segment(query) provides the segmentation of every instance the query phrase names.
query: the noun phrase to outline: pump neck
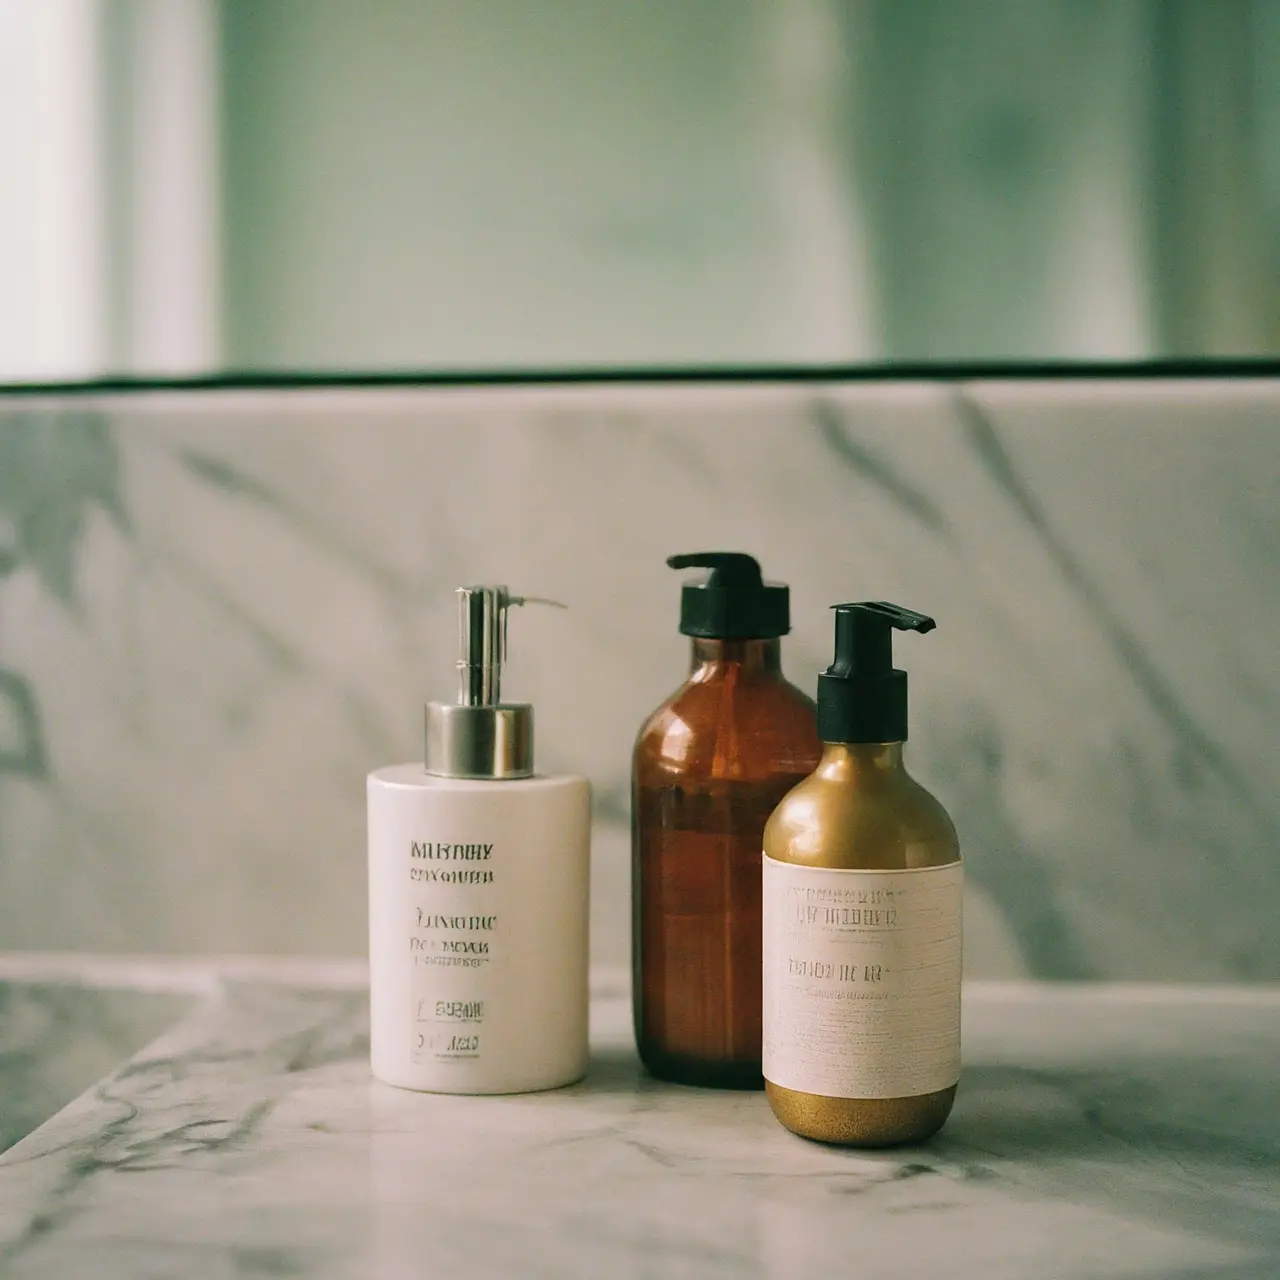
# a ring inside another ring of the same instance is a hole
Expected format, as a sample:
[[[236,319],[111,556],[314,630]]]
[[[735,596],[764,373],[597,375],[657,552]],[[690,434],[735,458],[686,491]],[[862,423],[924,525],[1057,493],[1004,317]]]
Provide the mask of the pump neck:
[[[705,638],[698,637],[691,640],[691,674],[695,681],[712,679],[732,668],[744,674],[781,674],[780,638],[739,639]]]
[[[824,743],[824,751],[817,770],[817,776],[840,782],[871,782],[902,772],[904,768],[903,742],[880,743]]]

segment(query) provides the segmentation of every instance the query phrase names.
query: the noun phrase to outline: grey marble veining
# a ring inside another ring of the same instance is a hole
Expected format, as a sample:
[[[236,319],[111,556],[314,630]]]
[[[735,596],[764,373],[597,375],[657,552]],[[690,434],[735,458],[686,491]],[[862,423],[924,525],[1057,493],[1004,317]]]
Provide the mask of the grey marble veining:
[[[160,1039],[0,1158],[0,1272],[7,1277],[243,1276],[656,1276],[725,1277],[928,1276],[1270,1280],[1280,1266],[1280,1126],[1273,1066],[1280,1047],[1280,993],[1276,989],[970,984],[965,996],[965,1073],[956,1110],[942,1136],[923,1147],[883,1153],[846,1152],[795,1139],[773,1121],[763,1096],[669,1087],[643,1077],[631,1046],[625,980],[602,972],[593,991],[593,1061],[587,1080],[563,1091],[509,1098],[453,1098],[400,1092],[370,1081],[362,973],[278,976],[265,964],[253,979],[225,977]]]
[[[420,752],[420,701],[450,690],[453,585],[487,579],[568,601],[571,612],[514,618],[508,692],[536,702],[541,767],[587,773],[597,789],[592,930],[597,961],[619,964],[628,950],[628,759],[636,725],[679,681],[686,665],[670,551],[743,546],[794,589],[787,672],[807,686],[829,658],[829,603],[850,598],[893,598],[938,617],[937,633],[898,642],[899,661],[912,672],[911,766],[954,813],[968,861],[966,960],[971,975],[1068,978],[1268,979],[1280,975],[1278,759],[1280,566],[1280,381],[1218,381],[693,385],[217,394],[0,402],[0,940],[23,947],[357,954],[364,950],[363,774]]]
[[[90,987],[68,981],[19,982],[0,979],[0,1152],[7,1148],[171,1025],[189,1002],[181,994],[123,988]]]

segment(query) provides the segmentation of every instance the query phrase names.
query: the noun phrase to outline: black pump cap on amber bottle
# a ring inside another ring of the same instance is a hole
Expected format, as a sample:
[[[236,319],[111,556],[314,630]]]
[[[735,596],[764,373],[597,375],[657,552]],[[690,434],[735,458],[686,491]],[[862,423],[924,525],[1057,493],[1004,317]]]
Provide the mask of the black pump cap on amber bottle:
[[[905,742],[908,735],[908,674],[892,666],[892,629],[930,632],[936,625],[933,619],[886,602],[860,602],[833,605],[836,614],[834,662],[818,677],[817,728],[822,742],[847,743]]]
[[[789,588],[784,584],[763,582],[758,562],[746,553],[718,551],[673,555],[666,562],[671,568],[704,567],[710,571],[704,580],[686,582],[682,587],[680,629],[683,634],[696,637],[731,639],[774,638],[789,633]]]

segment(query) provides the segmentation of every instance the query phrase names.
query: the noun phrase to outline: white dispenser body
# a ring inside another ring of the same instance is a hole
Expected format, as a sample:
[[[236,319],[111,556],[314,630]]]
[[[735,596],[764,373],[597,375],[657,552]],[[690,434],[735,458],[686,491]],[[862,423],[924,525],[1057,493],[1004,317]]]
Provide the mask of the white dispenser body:
[[[590,789],[586,778],[571,776],[471,780],[428,775],[420,763],[385,767],[368,777],[368,833],[372,1071],[390,1085],[431,1092],[470,1094],[518,1093],[561,1087],[584,1076],[588,1059],[588,956]]]

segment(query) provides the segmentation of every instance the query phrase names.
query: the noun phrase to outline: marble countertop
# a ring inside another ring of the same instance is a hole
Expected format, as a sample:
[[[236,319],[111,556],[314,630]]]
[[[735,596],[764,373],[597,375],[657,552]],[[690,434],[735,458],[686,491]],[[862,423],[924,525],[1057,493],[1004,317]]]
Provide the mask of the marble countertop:
[[[367,1005],[362,965],[303,961],[117,961],[0,956],[0,984],[30,992],[83,985],[180,997],[173,1024],[145,1048],[0,1156],[0,1276],[9,1277],[428,1277],[761,1277],[765,1278],[1032,1277],[1267,1278],[1280,1276],[1280,992],[1277,988],[975,984],[965,992],[965,1076],[949,1126],[925,1147],[873,1154],[830,1149],[791,1136],[773,1120],[763,1096],[668,1087],[643,1077],[632,1049],[625,974],[598,973],[593,989],[593,1067],[583,1084],[552,1093],[501,1098],[452,1098],[400,1092],[372,1082],[367,1071]]]

